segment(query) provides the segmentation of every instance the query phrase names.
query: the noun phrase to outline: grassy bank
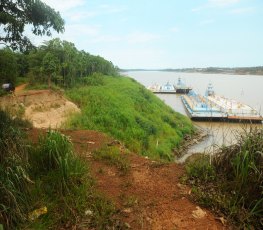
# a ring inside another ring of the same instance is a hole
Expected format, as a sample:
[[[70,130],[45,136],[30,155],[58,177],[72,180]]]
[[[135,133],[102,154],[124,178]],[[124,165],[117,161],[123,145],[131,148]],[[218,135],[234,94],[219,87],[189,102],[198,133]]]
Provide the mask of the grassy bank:
[[[203,205],[209,208],[211,208],[220,215],[223,215],[229,221],[235,224],[238,229],[263,229],[263,129],[255,129],[245,133],[240,134],[239,139],[237,144],[227,147],[222,147],[218,153],[217,152],[213,158],[205,157],[201,157],[192,162],[187,165],[188,183],[194,186],[192,190],[197,200]]]
[[[40,137],[38,142],[33,144],[29,142],[25,133],[21,131],[21,127],[28,127],[28,123],[22,121],[18,119],[13,120],[5,113],[0,110],[0,216],[0,229],[72,229],[76,226],[81,226],[90,229],[99,229],[114,228],[116,221],[115,217],[116,212],[113,204],[102,196],[98,194],[94,187],[94,180],[91,178],[88,166],[83,159],[75,155],[69,138],[55,131],[49,131]]]
[[[134,80],[125,77],[93,76],[85,86],[72,89],[66,92],[67,96],[81,108],[82,113],[73,117],[67,125],[69,128],[98,130],[106,133],[123,142],[130,150],[155,158],[159,158],[168,160],[172,160],[173,156],[172,152],[174,148],[178,147],[185,134],[189,134],[194,130],[190,120],[186,117],[174,111],[158,98]]]

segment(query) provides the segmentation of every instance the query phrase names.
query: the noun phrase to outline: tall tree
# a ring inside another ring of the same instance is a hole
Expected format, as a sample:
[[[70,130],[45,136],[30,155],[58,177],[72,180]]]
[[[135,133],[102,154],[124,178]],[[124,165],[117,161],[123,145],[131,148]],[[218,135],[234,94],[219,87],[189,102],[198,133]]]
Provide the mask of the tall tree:
[[[57,72],[58,68],[59,61],[58,60],[52,53],[49,52],[44,56],[42,64],[43,70],[43,71],[48,77],[48,83],[49,89],[51,86],[51,80],[52,74],[55,74]]]
[[[0,0],[0,25],[1,29],[0,36],[0,43],[10,46],[13,49],[27,50],[27,48],[33,46],[29,39],[24,35],[25,25],[30,25],[32,29],[33,34],[42,36],[43,35],[51,36],[51,29],[53,29],[58,33],[64,31],[64,21],[61,17],[59,13],[44,3],[39,0]]]
[[[17,62],[16,58],[15,53],[10,50],[9,48],[5,48],[0,50],[0,84],[5,83],[10,83],[15,84],[15,80],[17,76]]]

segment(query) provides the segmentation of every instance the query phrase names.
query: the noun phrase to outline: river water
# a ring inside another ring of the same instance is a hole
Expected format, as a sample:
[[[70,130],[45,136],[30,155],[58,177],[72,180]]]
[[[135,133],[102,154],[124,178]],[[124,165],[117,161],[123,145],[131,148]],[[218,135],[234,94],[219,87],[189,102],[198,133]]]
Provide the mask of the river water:
[[[179,76],[185,84],[192,87],[195,92],[204,95],[207,87],[210,82],[212,84],[216,94],[221,95],[227,98],[233,99],[249,105],[262,114],[263,114],[263,76],[247,75],[214,74],[188,73],[156,71],[131,71],[124,74],[134,79],[146,87],[156,83],[162,85],[168,82],[172,84],[176,84]],[[249,129],[251,127],[263,128],[263,124],[246,124],[223,122],[211,122],[194,122],[194,124],[202,129],[209,134],[208,138],[190,148],[186,156],[199,152],[206,152],[210,153],[221,145],[228,145],[234,143],[236,139],[237,132],[240,131]],[[176,111],[187,116],[179,95],[175,94],[155,94]]]

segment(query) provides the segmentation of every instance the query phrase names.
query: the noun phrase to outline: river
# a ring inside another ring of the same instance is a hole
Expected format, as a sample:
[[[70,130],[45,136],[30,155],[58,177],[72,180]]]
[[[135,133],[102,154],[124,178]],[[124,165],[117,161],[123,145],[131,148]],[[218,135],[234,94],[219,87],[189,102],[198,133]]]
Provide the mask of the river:
[[[156,83],[162,85],[168,82],[172,84],[176,84],[179,76],[185,84],[192,87],[195,92],[204,95],[206,89],[209,83],[212,83],[214,89],[216,94],[221,95],[227,98],[233,99],[249,105],[262,114],[263,114],[263,76],[249,75],[212,74],[192,73],[173,72],[155,71],[131,71],[124,74],[134,79],[146,87]],[[235,142],[237,133],[242,130],[247,130],[251,127],[263,128],[263,124],[250,124],[222,122],[194,122],[194,124],[208,133],[208,138],[190,148],[186,156],[199,152],[205,152],[210,153],[219,146],[231,144]],[[173,94],[155,94],[176,111],[187,116],[179,95]]]

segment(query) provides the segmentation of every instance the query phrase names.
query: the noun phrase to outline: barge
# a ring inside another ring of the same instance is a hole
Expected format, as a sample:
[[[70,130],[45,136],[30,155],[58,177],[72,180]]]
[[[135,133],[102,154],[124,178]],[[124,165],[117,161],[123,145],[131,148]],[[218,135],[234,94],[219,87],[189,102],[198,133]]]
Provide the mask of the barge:
[[[227,119],[227,115],[223,112],[216,106],[215,106],[207,101],[206,98],[193,92],[189,93],[191,94],[186,95],[182,95],[181,98],[184,105],[187,113],[189,117],[193,120],[201,121],[202,120],[211,120],[216,121],[223,120]]]
[[[215,94],[213,88],[210,83],[206,91],[205,96],[203,96],[193,93],[186,95],[181,96],[182,101],[186,109],[187,113],[192,120],[214,120],[223,121],[238,122],[261,123],[263,118],[257,111],[248,105],[242,103],[237,101],[220,96]]]
[[[176,92],[176,90],[174,86],[168,82],[164,85],[160,85],[156,84],[152,85],[147,88],[148,89],[154,93],[167,94],[175,94]]]

